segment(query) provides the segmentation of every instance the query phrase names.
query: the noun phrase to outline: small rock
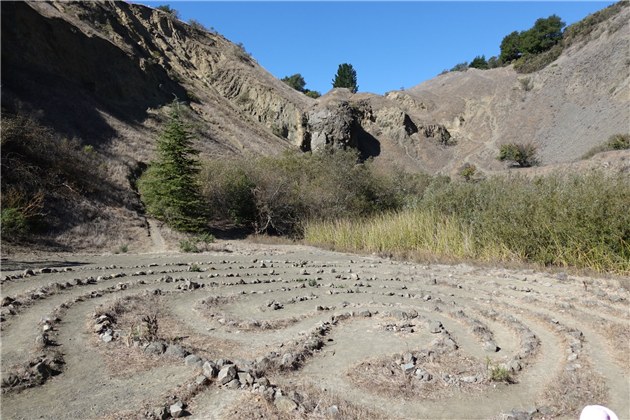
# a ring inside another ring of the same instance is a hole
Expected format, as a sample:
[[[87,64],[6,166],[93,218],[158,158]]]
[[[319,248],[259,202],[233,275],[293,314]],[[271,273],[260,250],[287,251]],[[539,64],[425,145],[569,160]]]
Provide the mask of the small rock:
[[[174,404],[170,406],[170,413],[173,418],[181,418],[184,413],[183,407],[181,405],[177,404]]]
[[[225,388],[230,389],[238,389],[241,385],[240,381],[237,379],[233,379],[224,385]]]
[[[415,367],[415,364],[413,363],[406,363],[408,364],[404,364],[400,367],[403,369],[404,373],[408,374],[414,371]]]
[[[175,345],[169,345],[166,350],[165,353],[166,356],[174,358],[182,358],[186,357],[187,353],[181,346]]]
[[[430,321],[428,324],[428,328],[429,332],[434,333],[440,333],[443,329],[441,322],[437,321]]]
[[[291,399],[285,396],[279,396],[279,397],[275,399],[274,403],[277,408],[281,411],[288,413],[289,413],[297,409],[297,404]]]
[[[166,407],[158,407],[154,409],[154,413],[158,420],[165,420],[169,418],[170,417],[170,413],[167,409]]]
[[[236,369],[234,365],[227,365],[222,368],[219,372],[217,377],[217,381],[219,385],[223,385],[228,383],[236,378],[237,373]]]
[[[488,341],[487,341],[483,344],[483,348],[485,351],[492,352],[496,352],[499,350],[497,345],[491,340]]]
[[[202,359],[199,357],[193,354],[192,354],[185,357],[185,364],[186,366],[190,365],[194,365],[202,362]]]
[[[155,354],[159,355],[163,354],[166,348],[166,346],[161,342],[153,342],[146,346],[144,350],[145,354]]]
[[[203,374],[206,378],[211,379],[215,378],[218,372],[218,370],[216,364],[212,361],[206,361],[203,365],[202,369],[203,373]]]
[[[340,411],[339,409],[335,404],[327,409],[328,415],[331,417],[336,418],[340,417]]]

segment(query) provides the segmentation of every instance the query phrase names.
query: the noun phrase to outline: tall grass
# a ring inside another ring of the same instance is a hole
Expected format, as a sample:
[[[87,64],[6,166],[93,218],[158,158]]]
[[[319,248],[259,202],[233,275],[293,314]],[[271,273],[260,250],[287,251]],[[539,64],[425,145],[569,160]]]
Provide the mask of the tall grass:
[[[544,265],[569,266],[630,275],[630,175],[611,175],[595,172],[582,175],[554,175],[532,179],[518,176],[497,177],[478,183],[434,182],[413,208],[395,212],[382,213],[359,220],[341,219],[332,221],[310,220],[304,224],[305,241],[317,244],[328,244],[340,249],[375,252],[384,251],[396,252],[425,251],[448,257],[470,258],[491,261],[516,261],[540,263]]]

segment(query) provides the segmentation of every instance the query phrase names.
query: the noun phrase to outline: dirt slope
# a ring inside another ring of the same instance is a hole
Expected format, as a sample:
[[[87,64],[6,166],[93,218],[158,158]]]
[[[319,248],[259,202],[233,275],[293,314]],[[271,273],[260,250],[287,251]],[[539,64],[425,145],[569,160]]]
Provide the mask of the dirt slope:
[[[500,170],[502,165],[492,160],[501,145],[510,142],[531,143],[538,147],[543,165],[575,161],[594,146],[604,143],[611,134],[626,133],[630,130],[630,26],[630,7],[625,7],[620,13],[597,27],[590,35],[588,42],[577,43],[567,48],[556,61],[542,70],[531,74],[517,74],[512,66],[489,70],[469,69],[465,72],[451,72],[420,84],[404,92],[417,101],[428,105],[428,111],[413,114],[441,123],[460,141],[455,159],[447,165],[452,168],[463,162],[474,163],[488,170]]]

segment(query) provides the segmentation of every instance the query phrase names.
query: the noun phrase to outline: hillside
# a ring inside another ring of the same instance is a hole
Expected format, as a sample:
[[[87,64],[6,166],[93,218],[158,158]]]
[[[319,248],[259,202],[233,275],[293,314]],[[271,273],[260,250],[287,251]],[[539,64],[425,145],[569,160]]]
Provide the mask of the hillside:
[[[382,166],[398,165],[409,171],[456,173],[463,163],[470,162],[489,174],[507,168],[494,159],[501,144],[513,141],[537,145],[544,165],[574,161],[589,149],[604,142],[611,134],[629,132],[629,7],[596,27],[589,39],[571,46],[549,67],[530,75],[519,75],[511,67],[482,71],[476,69],[439,76],[408,90],[390,92],[384,96],[334,89],[316,101],[289,87],[265,70],[243,49],[216,33],[197,29],[166,14],[141,5],[110,1],[106,2],[2,2],[2,116],[27,115],[60,139],[74,139],[80,147],[91,146],[95,152],[93,180],[99,185],[85,186],[81,195],[46,197],[46,210],[54,222],[53,245],[94,249],[132,241],[149,232],[139,199],[133,189],[133,181],[154,156],[154,143],[166,118],[164,108],[176,98],[190,105],[186,115],[199,138],[194,142],[204,158],[247,157],[278,154],[289,147],[308,151],[326,144],[355,147]],[[74,185],[69,174],[59,185]],[[3,135],[3,159],[7,149]]]
[[[572,44],[554,63],[533,74],[517,74],[512,66],[488,70],[469,69],[465,72],[451,72],[420,84],[405,92],[412,98],[428,105],[430,112],[415,112],[419,119],[423,117],[443,124],[460,142],[460,149],[450,164],[455,166],[461,162],[470,162],[491,170],[501,170],[502,164],[492,161],[501,145],[509,142],[532,143],[538,147],[543,165],[575,161],[595,145],[602,144],[611,134],[627,132],[630,126],[629,100],[630,96],[630,74],[627,69],[630,62],[630,8],[625,7],[619,14],[599,25],[584,41]]]

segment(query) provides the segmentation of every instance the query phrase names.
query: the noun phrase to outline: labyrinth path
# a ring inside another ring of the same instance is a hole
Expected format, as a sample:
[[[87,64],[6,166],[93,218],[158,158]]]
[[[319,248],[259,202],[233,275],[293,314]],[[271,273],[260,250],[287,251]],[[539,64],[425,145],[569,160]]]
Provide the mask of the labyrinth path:
[[[577,418],[584,404],[606,404],[623,419],[630,419],[628,279],[599,279],[521,270],[477,268],[469,265],[425,265],[326,251],[302,246],[228,244],[220,251],[201,254],[162,253],[102,256],[71,255],[42,258],[2,258],[2,390],[1,419],[106,419],[131,418],[250,419],[254,418],[483,419]]]

